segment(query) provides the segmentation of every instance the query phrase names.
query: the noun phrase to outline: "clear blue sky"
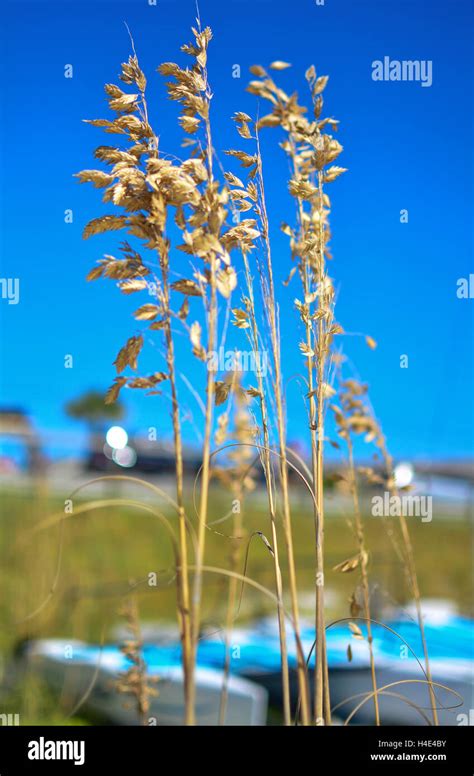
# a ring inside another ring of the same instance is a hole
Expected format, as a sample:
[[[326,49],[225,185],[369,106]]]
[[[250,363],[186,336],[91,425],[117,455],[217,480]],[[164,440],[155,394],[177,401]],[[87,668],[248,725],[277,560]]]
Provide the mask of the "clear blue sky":
[[[230,116],[236,109],[255,113],[255,98],[245,93],[248,65],[282,59],[294,65],[281,76],[283,88],[305,90],[304,71],[313,62],[319,74],[330,74],[325,109],[341,121],[339,137],[345,149],[339,162],[350,170],[332,186],[333,274],[339,292],[338,319],[347,331],[368,333],[380,343],[372,352],[358,338],[347,338],[346,349],[364,380],[370,383],[372,398],[396,456],[454,456],[472,453],[472,313],[474,301],[456,298],[456,281],[474,272],[472,249],[472,4],[466,0],[328,0],[320,7],[312,0],[200,0],[201,18],[214,29],[209,66],[214,95],[215,144],[219,153],[236,143]],[[178,46],[188,41],[196,10],[193,0],[159,0],[151,7],[146,0],[77,2],[6,2],[3,12],[1,277],[20,278],[21,297],[18,306],[1,301],[1,404],[25,407],[39,427],[64,430],[77,428],[64,417],[63,404],[89,387],[107,388],[114,376],[113,357],[136,326],[130,315],[138,300],[122,297],[111,283],[86,284],[85,274],[103,252],[113,254],[121,236],[114,235],[81,241],[84,223],[103,212],[99,193],[71,176],[80,169],[94,167],[93,148],[116,138],[81,123],[81,119],[106,116],[103,83],[114,82],[130,48],[123,20],[131,27],[142,67],[149,78],[153,121],[167,150],[179,153],[180,133],[175,130],[176,105],[164,102],[163,80],[154,70],[162,61],[184,61]],[[275,238],[274,255],[278,282],[289,274],[287,240],[278,234],[279,222],[293,218],[286,189],[286,164],[273,133],[265,135],[263,151]],[[371,62],[384,58],[433,61],[433,85],[426,89],[419,83],[373,82]],[[161,398],[146,399],[128,391],[129,429],[142,432],[154,424],[165,436],[170,426]],[[297,316],[285,314],[282,326],[286,378],[301,370]],[[305,417],[294,382],[288,394],[292,439],[304,435]],[[147,344],[143,371],[161,368],[158,339]],[[200,410],[183,384],[182,396],[197,420]],[[64,369],[64,354],[74,355],[74,369]],[[188,378],[196,381],[194,360],[187,360]],[[66,208],[74,210],[73,224],[63,223]],[[74,78],[64,78],[64,65],[73,64]],[[400,354],[409,356],[409,369],[400,369]],[[241,65],[242,78],[232,78],[232,65]],[[400,224],[400,209],[409,211],[409,223]],[[196,439],[193,425],[186,423],[187,439]],[[297,296],[295,286],[286,298]]]

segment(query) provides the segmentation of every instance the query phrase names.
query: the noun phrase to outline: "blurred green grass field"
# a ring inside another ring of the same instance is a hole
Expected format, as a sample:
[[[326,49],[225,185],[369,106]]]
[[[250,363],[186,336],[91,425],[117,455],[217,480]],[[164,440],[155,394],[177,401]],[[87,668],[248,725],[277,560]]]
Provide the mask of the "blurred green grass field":
[[[50,515],[64,513],[64,501],[38,492],[3,492],[1,503],[0,559],[0,650],[5,668],[16,644],[23,639],[57,637],[99,642],[110,637],[112,627],[125,624],[119,613],[120,603],[132,584],[136,586],[142,622],[176,623],[176,594],[171,546],[164,529],[152,514],[129,507],[102,508],[86,514],[73,515],[41,532],[33,530]],[[410,522],[422,598],[450,600],[464,615],[472,616],[473,585],[471,561],[472,529],[468,520],[445,518],[437,514],[431,523]],[[383,521],[366,516],[364,522],[370,557],[370,571],[374,600],[383,605],[404,605],[410,601],[404,570],[392,547]],[[326,522],[326,554],[327,618],[348,617],[348,600],[358,582],[357,571],[342,575],[331,567],[355,554],[355,541],[344,517],[329,513]],[[312,617],[314,578],[314,531],[312,515],[304,504],[293,510],[293,533],[302,615]],[[11,711],[23,713],[22,723],[62,724],[65,720],[54,699],[31,678],[30,683],[4,701]],[[203,615],[203,626],[215,630],[224,624],[228,580],[211,574],[205,576]],[[228,569],[231,549],[232,520],[228,519],[207,532],[206,564]],[[273,591],[273,561],[261,538],[254,535],[250,545],[247,574]],[[268,518],[261,499],[250,498],[243,507],[243,520],[246,536],[242,541],[241,571],[249,537],[257,530],[270,537]],[[271,601],[254,589],[246,587],[238,622],[242,622],[275,612]],[[224,493],[214,492],[209,515],[214,519],[225,513],[227,500]],[[177,518],[156,501],[173,525]],[[127,495],[111,488],[108,498]],[[148,585],[149,575],[156,574],[157,586]],[[74,500],[74,509],[87,502]]]

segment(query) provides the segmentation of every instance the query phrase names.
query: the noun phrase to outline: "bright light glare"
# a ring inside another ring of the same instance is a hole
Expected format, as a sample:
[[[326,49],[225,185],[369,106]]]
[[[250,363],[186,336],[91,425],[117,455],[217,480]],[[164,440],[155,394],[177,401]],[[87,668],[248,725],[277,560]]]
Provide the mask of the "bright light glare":
[[[414,470],[411,464],[407,463],[401,463],[396,466],[394,470],[395,482],[397,487],[402,488],[410,485],[413,479],[414,475]]]
[[[126,447],[128,440],[128,436],[126,431],[122,428],[118,426],[113,426],[107,431],[106,438],[107,444],[112,448],[118,450],[124,449]]]
[[[129,468],[134,466],[136,462],[137,458],[136,451],[132,448],[128,446],[121,449],[114,449],[112,456],[115,463],[123,467]]]
[[[110,460],[113,460],[113,450],[108,444],[104,444],[103,447],[103,452],[106,457]]]

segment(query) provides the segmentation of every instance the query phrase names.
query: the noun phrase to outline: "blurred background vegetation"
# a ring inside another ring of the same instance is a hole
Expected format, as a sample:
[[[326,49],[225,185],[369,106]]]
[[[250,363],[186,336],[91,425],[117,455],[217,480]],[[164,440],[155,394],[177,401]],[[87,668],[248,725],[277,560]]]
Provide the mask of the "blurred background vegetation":
[[[47,494],[44,482],[20,491],[2,490],[0,546],[0,623],[0,644],[4,673],[8,668],[10,658],[23,639],[61,637],[97,643],[113,638],[113,629],[124,624],[119,612],[122,598],[133,585],[138,595],[142,624],[176,625],[176,597],[172,553],[166,533],[152,514],[132,508],[110,507],[75,515],[36,533],[36,527],[50,515],[64,515],[64,500]],[[468,548],[473,540],[470,520],[443,516],[438,512],[430,524],[415,520],[410,524],[423,599],[446,599],[463,614],[472,616],[472,568]],[[365,519],[375,611],[410,603],[402,569],[391,545],[384,522],[369,516]],[[354,538],[340,509],[329,509],[326,531],[327,561],[326,572],[328,620],[348,616],[348,601],[357,583],[357,573],[340,574],[331,568],[354,554]],[[4,712],[21,713],[22,723],[63,724],[68,717],[49,690],[31,675],[9,693],[3,703]],[[312,617],[314,584],[313,525],[310,506],[300,496],[293,514],[295,548],[303,617]],[[205,576],[203,630],[214,631],[224,625],[227,581],[214,575]],[[258,530],[269,536],[267,515],[257,489],[243,504],[242,566],[249,538]],[[208,530],[207,564],[228,568],[232,541],[223,537],[232,533],[231,518]],[[258,536],[252,536],[247,574],[273,590],[273,568],[270,553]],[[238,624],[275,613],[271,602],[254,589],[245,588]],[[88,499],[127,497],[128,483],[108,481],[92,487]],[[216,520],[228,511],[228,496],[222,488],[214,486],[210,515]],[[85,498],[74,499],[73,511],[88,502]],[[159,505],[172,523],[176,519],[168,507]],[[149,586],[149,573],[156,573],[157,586]],[[73,722],[83,723],[79,715]]]

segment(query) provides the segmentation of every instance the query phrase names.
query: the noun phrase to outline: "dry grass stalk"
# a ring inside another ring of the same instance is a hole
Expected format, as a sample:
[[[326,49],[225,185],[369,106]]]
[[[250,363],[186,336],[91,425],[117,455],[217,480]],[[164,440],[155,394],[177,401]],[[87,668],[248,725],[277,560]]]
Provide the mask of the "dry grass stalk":
[[[230,384],[229,393],[229,403],[233,402],[233,413],[229,408],[218,417],[218,428],[215,435],[215,443],[220,447],[229,439],[235,440],[236,444],[227,450],[229,464],[226,468],[212,467],[212,477],[217,477],[232,495],[232,531],[229,564],[231,572],[239,571],[242,554],[242,543],[245,535],[243,525],[243,510],[245,494],[255,488],[253,465],[254,455],[252,448],[255,436],[255,429],[248,409],[249,397],[242,387],[238,371],[226,380]],[[231,644],[234,620],[236,616],[239,581],[236,577],[230,577],[228,587],[225,629],[225,657],[223,683],[219,712],[219,725],[225,725],[228,698],[228,687],[231,658]],[[233,414],[233,423],[229,429],[229,414]]]
[[[104,200],[124,209],[125,215],[99,217],[86,226],[84,238],[101,232],[126,228],[133,236],[143,239],[146,248],[157,252],[162,281],[156,278],[157,304],[145,304],[136,310],[135,319],[149,321],[150,330],[164,329],[168,372],[157,372],[146,377],[125,377],[123,373],[127,367],[137,369],[137,359],[144,342],[143,335],[132,336],[118,353],[115,363],[118,375],[105,400],[112,403],[125,385],[133,389],[145,389],[151,394],[159,393],[157,386],[165,380],[170,380],[176,467],[177,502],[179,514],[180,553],[177,590],[179,602],[178,609],[183,650],[186,720],[192,723],[193,715],[190,693],[191,652],[186,524],[183,502],[182,447],[171,318],[169,272],[169,242],[165,235],[167,211],[170,206],[181,207],[193,199],[194,179],[186,172],[161,161],[156,136],[148,121],[148,109],[145,95],[146,81],[135,53],[122,67],[121,80],[126,84],[135,86],[138,92],[130,94],[112,84],[105,85],[110,107],[117,115],[114,121],[96,120],[89,122],[113,134],[125,135],[131,145],[125,150],[108,146],[99,146],[94,156],[113,167],[110,174],[99,171],[84,171],[79,174],[81,182],[92,182],[96,187],[105,188]],[[107,277],[119,281],[120,290],[127,295],[147,289],[146,278],[153,273],[140,254],[125,241],[122,245],[123,260],[107,255],[88,275],[89,280]],[[158,185],[164,180],[168,187]]]
[[[283,507],[283,525],[287,557],[292,616],[295,636],[298,643],[300,638],[300,623],[296,573],[293,544],[288,476],[288,465],[286,439],[286,417],[283,396],[279,320],[274,281],[269,225],[264,184],[263,165],[258,132],[261,122],[257,123],[257,173],[259,200],[259,213],[262,233],[265,249],[265,261],[264,268],[266,275],[261,276],[261,288],[269,326],[274,376],[278,446],[280,461],[280,478]],[[301,703],[301,722],[305,725],[310,723],[311,707],[306,665],[303,655],[298,651],[297,655],[298,663],[297,669],[298,673],[299,692]]]
[[[366,393],[367,387],[352,379],[345,381],[344,385],[352,395],[351,403],[355,411],[352,415],[351,424],[351,431],[366,432],[366,441],[373,442],[381,454],[385,471],[382,477],[371,467],[362,469],[364,474],[372,484],[378,484],[387,489],[391,496],[399,497],[399,490],[396,484],[394,472],[393,460],[388,450],[385,437],[381,426],[368,402],[364,403],[361,398]],[[430,700],[434,725],[438,724],[437,704],[432,679],[429,656],[425,633],[420,592],[413,548],[405,516],[402,514],[398,517],[402,541],[401,545],[387,520],[384,523],[397,556],[404,562],[408,583],[414,598],[424,657],[426,678],[429,688]],[[369,347],[374,348],[374,342],[370,336],[367,340]],[[374,703],[378,697],[374,694]],[[374,676],[374,669],[372,664],[372,671]]]
[[[429,683],[429,692],[434,724],[439,725],[436,698],[433,685],[428,649],[426,639],[421,601],[421,597],[412,542],[405,516],[401,514],[399,518],[404,550],[406,566],[412,592],[414,598],[424,657],[426,677]],[[391,496],[399,496],[399,491],[395,483],[393,460],[388,450],[385,437],[379,424],[377,443],[384,461],[387,486]]]
[[[261,368],[257,372],[257,389],[262,429],[262,436],[263,450],[261,454],[265,476],[271,531],[277,602],[277,611],[280,645],[282,676],[283,715],[286,726],[291,723],[290,685],[289,678],[288,656],[286,626],[283,603],[283,584],[280,563],[280,554],[277,527],[275,488],[271,450],[269,418],[265,386]],[[252,334],[250,339],[254,353],[260,352],[253,288],[253,282],[247,259],[244,253],[246,281],[248,293],[247,308],[249,315]]]
[[[263,284],[263,294],[269,322],[272,353],[275,377],[275,395],[277,414],[277,428],[280,459],[280,477],[283,506],[283,524],[286,547],[292,615],[296,639],[300,638],[300,624],[296,572],[293,544],[288,476],[287,450],[286,445],[286,420],[283,396],[279,325],[273,275],[273,270],[267,211],[266,207],[261,154],[259,149],[258,156],[262,228],[265,245],[266,267],[268,284]],[[304,725],[309,724],[310,718],[310,699],[306,666],[302,655],[298,651],[298,674],[299,690],[301,701],[301,720]]]
[[[366,392],[367,387],[352,379],[341,383],[341,389],[339,393],[340,408],[333,406],[339,436],[345,440],[348,452],[349,474],[349,484],[354,506],[354,530],[358,547],[358,556],[350,562],[339,564],[337,568],[343,571],[352,571],[356,568],[360,568],[362,587],[363,609],[367,630],[367,639],[369,647],[369,652],[376,726],[381,725],[373,645],[368,568],[368,553],[366,547],[364,531],[360,509],[357,477],[354,460],[354,447],[352,434],[366,433],[365,441],[369,442],[375,437],[373,421],[367,411],[362,398]],[[351,599],[351,615],[356,616],[360,610],[354,593]]]
[[[185,701],[185,722],[192,725],[194,721],[194,708],[190,688],[190,683],[192,675],[192,652],[189,583],[187,538],[187,521],[184,504],[183,467],[183,450],[179,403],[176,382],[176,375],[174,345],[171,326],[170,286],[169,279],[169,258],[167,249],[160,257],[160,261],[162,284],[162,303],[167,362],[171,391],[173,430],[175,451],[176,497],[178,509],[180,558],[180,565],[177,570],[177,582],[178,592],[181,597],[180,616],[180,627],[183,656],[184,689]]]
[[[217,339],[218,311],[217,298],[217,270],[220,263],[219,253],[225,253],[218,240],[225,217],[222,196],[213,178],[213,151],[210,120],[209,116],[211,97],[207,74],[207,49],[212,36],[210,28],[202,29],[198,18],[198,28],[193,30],[195,40],[193,44],[181,48],[194,59],[195,63],[191,69],[182,70],[176,66],[162,66],[161,71],[175,78],[175,82],[168,85],[170,98],[182,102],[184,109],[182,119],[183,128],[194,133],[195,127],[188,122],[204,121],[205,145],[196,156],[207,168],[205,190],[196,207],[196,221],[199,225],[195,232],[186,233],[185,238],[191,253],[198,252],[210,266],[206,279],[210,289],[209,300],[206,296],[205,311],[208,329],[207,354],[215,350]],[[202,569],[204,562],[210,471],[210,460],[214,402],[214,374],[208,367],[206,383],[206,404],[202,472],[197,539],[197,551],[191,608],[191,633],[192,665],[190,695],[190,706],[195,707],[195,689],[194,672],[199,634],[202,587]],[[199,342],[197,356],[202,357]],[[212,248],[213,243],[217,245],[217,250]]]
[[[306,108],[299,105],[295,95],[289,96],[277,86],[264,68],[257,65],[253,72],[261,79],[251,82],[249,90],[270,101],[273,107],[272,113],[259,120],[259,126],[282,126],[288,137],[282,145],[290,160],[293,173],[289,189],[297,204],[298,227],[296,231],[284,224],[283,229],[291,238],[292,260],[296,261],[302,284],[304,301],[296,303],[305,331],[305,341],[299,346],[306,359],[312,460],[312,473],[316,496],[314,511],[316,538],[316,626],[315,719],[318,724],[330,724],[330,704],[325,639],[324,600],[324,513],[323,468],[325,402],[328,397],[329,382],[330,350],[333,337],[343,330],[333,320],[334,291],[326,270],[325,261],[330,255],[327,245],[330,235],[327,217],[330,205],[329,199],[323,190],[323,185],[336,179],[345,170],[335,166],[328,167],[343,150],[340,145],[324,128],[338,128],[334,119],[320,119],[323,103],[322,93],[327,83],[327,77],[317,77],[313,66],[305,73],[312,93],[315,120],[309,121],[305,116]],[[287,63],[275,62],[269,68],[277,70],[286,69]]]
[[[290,688],[286,628],[283,601],[283,584],[280,563],[280,555],[277,528],[275,487],[271,450],[270,429],[267,394],[262,365],[262,338],[259,333],[258,317],[255,300],[254,283],[248,257],[249,247],[246,241],[239,240],[244,265],[247,295],[243,297],[243,309],[234,309],[234,325],[245,330],[255,358],[257,387],[248,389],[248,394],[258,399],[263,449],[260,453],[265,477],[272,539],[272,555],[274,564],[282,674],[283,715],[285,725],[291,724]],[[256,132],[257,146],[257,155],[251,156],[234,150],[226,153],[239,159],[243,167],[249,169],[247,185],[231,173],[226,174],[228,185],[238,187],[229,189],[234,213],[244,212],[252,208],[259,219],[262,219],[262,208],[258,201],[264,198],[262,164],[258,136],[254,121],[244,113],[236,113],[234,117],[238,127],[239,134],[246,139],[255,139],[252,131]],[[260,192],[252,181],[257,176]]]
[[[126,619],[130,637],[121,645],[120,650],[131,663],[130,668],[121,674],[117,683],[117,691],[134,697],[140,724],[145,726],[148,722],[147,717],[150,707],[150,698],[157,697],[159,693],[155,686],[159,678],[151,678],[147,676],[146,665],[142,656],[142,644],[138,608],[135,597],[130,597],[123,605],[121,613]]]

